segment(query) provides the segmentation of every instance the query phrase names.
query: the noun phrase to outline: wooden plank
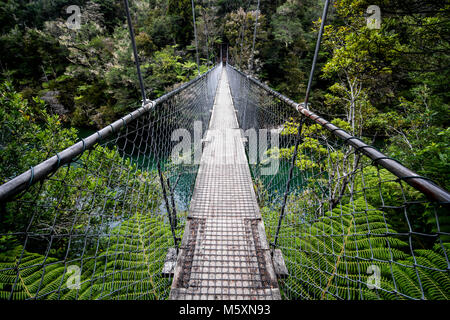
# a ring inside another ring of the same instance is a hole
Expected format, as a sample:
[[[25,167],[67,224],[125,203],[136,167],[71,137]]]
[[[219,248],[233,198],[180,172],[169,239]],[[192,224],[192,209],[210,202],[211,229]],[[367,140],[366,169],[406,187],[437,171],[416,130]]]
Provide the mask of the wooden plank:
[[[177,252],[176,248],[169,248],[167,254],[165,258],[165,262],[162,271],[162,276],[165,277],[173,277],[176,266],[177,258]]]
[[[282,251],[279,249],[274,249],[272,259],[275,272],[278,278],[286,278],[290,275],[285,264],[284,257],[283,259]]]

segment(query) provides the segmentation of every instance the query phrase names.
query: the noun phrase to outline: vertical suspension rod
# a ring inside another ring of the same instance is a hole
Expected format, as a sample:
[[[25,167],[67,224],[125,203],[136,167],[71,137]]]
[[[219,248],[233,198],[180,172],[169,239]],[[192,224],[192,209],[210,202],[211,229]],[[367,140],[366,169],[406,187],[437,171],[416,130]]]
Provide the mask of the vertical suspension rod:
[[[196,58],[198,71],[198,75],[200,75],[200,70],[199,57],[198,46],[197,31],[196,26],[195,11],[194,0],[191,0],[192,11],[193,21],[194,31],[194,35],[196,47]]]
[[[276,247],[284,216],[285,216],[285,209],[287,201],[287,197],[289,192],[294,169],[297,156],[298,152],[298,148],[301,140],[301,133],[304,122],[302,118],[298,127],[297,128],[296,142],[295,145],[290,168],[284,196],[276,232],[273,243],[272,242],[273,247]],[[311,86],[316,64],[324,27],[326,20],[329,3],[329,0],[325,1],[324,9],[322,15],[322,19],[316,44],[314,56],[310,74],[304,103],[306,108],[308,102]]]
[[[228,65],[228,53],[229,45],[227,42],[226,55],[226,62]]]
[[[176,236],[175,228],[176,226],[176,212],[174,218],[174,213],[170,209],[169,201],[167,195],[166,188],[161,168],[161,164],[158,156],[157,165],[158,173],[162,190],[164,200],[168,216],[169,222],[170,225],[175,247],[178,254],[178,240],[179,240]]]
[[[325,23],[327,16],[328,8],[330,0],[326,0],[325,3],[322,15],[321,23],[317,40],[311,69],[310,73],[306,92],[304,104],[306,108],[308,103],[308,102],[314,74],[318,56],[319,51],[322,37]]]
[[[145,104],[147,100],[142,76],[140,68],[139,59],[136,46],[134,32],[131,19],[128,0],[124,0],[124,3],[127,17],[127,21],[131,40],[132,44],[133,52],[138,76],[140,87],[142,97],[142,101],[143,105]]]
[[[206,48],[207,62],[208,66],[210,62],[209,49],[209,35],[207,19],[207,12],[204,7],[203,10],[204,17],[203,20],[204,20],[204,24],[206,40]],[[207,5],[209,9],[209,4],[210,6],[209,0],[208,1]]]
[[[256,17],[255,22],[253,37],[252,49],[251,54],[250,62],[249,71],[252,72],[253,66],[254,53],[256,37],[257,32],[257,28],[259,12],[260,4],[260,0],[258,0],[257,5]]]

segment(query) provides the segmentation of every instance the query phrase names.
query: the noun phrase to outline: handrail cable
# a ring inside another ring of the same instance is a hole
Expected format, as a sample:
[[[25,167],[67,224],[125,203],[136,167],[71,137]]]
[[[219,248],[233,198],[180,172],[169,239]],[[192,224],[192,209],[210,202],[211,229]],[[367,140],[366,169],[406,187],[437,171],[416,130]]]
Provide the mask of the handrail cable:
[[[298,103],[279,93],[258,80],[242,72],[232,65],[227,65],[243,77],[249,80],[267,92],[271,95],[287,104],[303,115],[327,130],[335,136],[344,141],[344,143],[353,147],[371,159],[373,163],[380,165],[398,178],[419,191],[432,200],[441,203],[450,203],[450,193],[446,190],[440,187],[431,180],[419,175],[415,172],[409,169],[396,160],[385,155],[373,146],[368,145],[358,138],[353,136],[343,129],[335,125],[313,112],[303,107]]]
[[[85,150],[88,150],[101,141],[117,132],[123,128],[129,123],[145,114],[150,110],[167,101],[172,97],[191,86],[212,72],[218,66],[214,66],[201,75],[185,83],[171,92],[169,92],[153,101],[147,100],[146,104],[103,128],[71,146],[61,151],[54,156],[47,159],[5,183],[0,186],[0,202],[5,201],[9,201],[15,196],[24,190],[40,181],[44,180],[49,174],[56,171],[61,167],[69,163],[78,156],[82,154]]]

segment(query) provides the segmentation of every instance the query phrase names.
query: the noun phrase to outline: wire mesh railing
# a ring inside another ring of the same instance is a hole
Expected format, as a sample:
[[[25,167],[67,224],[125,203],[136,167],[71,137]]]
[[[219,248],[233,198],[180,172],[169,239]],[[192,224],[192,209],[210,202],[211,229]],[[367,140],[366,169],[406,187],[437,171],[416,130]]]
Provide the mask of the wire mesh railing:
[[[161,273],[169,248],[177,248],[181,238],[198,167],[195,161],[175,161],[171,154],[175,144],[180,143],[172,135],[174,130],[182,128],[191,135],[200,123],[203,131],[207,130],[222,66],[216,66],[204,74],[154,101],[150,102],[133,112],[0,186],[0,299],[20,300],[25,299],[167,299],[172,279]],[[191,144],[192,153],[202,146],[200,142]]]
[[[282,251],[289,274],[287,278],[279,278],[280,289],[284,299],[450,299],[449,253],[450,245],[449,193],[429,180],[416,174],[341,128],[351,128],[344,121],[337,119],[329,122],[227,64],[227,71],[234,103],[240,125],[248,139],[247,154],[268,238],[273,248]],[[293,160],[296,141],[298,153]],[[258,141],[257,151],[251,140]]]

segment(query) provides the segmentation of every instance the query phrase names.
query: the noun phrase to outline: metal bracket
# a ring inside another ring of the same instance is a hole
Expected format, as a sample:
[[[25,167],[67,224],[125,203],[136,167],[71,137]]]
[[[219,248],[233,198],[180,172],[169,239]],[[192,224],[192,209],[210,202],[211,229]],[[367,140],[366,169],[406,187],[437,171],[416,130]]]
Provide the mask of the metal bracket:
[[[152,108],[155,104],[155,102],[156,101],[147,99],[144,101],[145,100],[141,100],[142,107],[144,107],[148,105],[149,104],[150,104],[152,105],[148,108]]]
[[[308,102],[306,106],[304,102],[300,102],[302,103],[299,103],[298,107],[301,107],[307,110],[311,110],[310,109],[311,104],[309,103]]]

